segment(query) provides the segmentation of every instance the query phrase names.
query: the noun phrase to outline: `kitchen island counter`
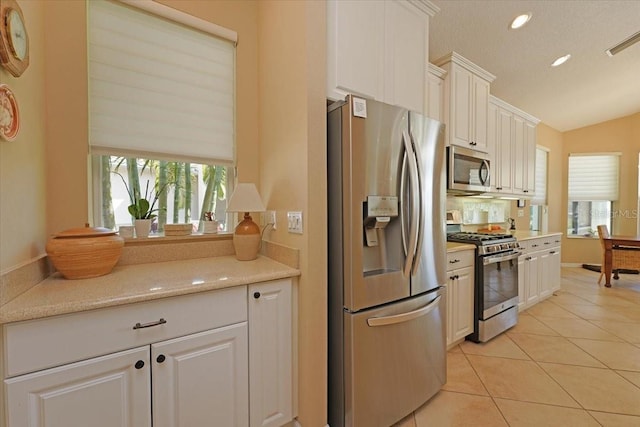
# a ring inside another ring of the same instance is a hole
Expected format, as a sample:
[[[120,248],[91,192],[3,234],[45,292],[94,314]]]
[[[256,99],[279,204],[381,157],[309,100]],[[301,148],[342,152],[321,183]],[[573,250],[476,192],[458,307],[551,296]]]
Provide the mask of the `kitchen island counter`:
[[[279,279],[299,276],[300,271],[263,256],[251,261],[239,261],[233,256],[214,257],[132,265],[116,266],[110,274],[94,278],[69,280],[56,273],[4,305],[0,307],[0,324],[40,318],[175,296],[226,288]]]

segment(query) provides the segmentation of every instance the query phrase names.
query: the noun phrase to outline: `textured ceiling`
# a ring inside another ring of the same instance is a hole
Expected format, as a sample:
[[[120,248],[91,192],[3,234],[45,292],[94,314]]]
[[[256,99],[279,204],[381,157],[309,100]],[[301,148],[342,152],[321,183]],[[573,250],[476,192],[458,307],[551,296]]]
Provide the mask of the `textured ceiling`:
[[[640,30],[640,0],[621,1],[585,0],[557,1],[431,0],[441,9],[430,22],[430,57],[431,63],[450,52],[455,51],[496,76],[496,80],[491,85],[491,94],[537,117],[556,130],[565,131],[640,112],[640,42],[612,57],[604,52]],[[526,26],[518,30],[511,30],[507,27],[514,16],[525,12],[532,12],[532,18]],[[551,61],[569,52],[572,58],[560,67],[550,68]]]

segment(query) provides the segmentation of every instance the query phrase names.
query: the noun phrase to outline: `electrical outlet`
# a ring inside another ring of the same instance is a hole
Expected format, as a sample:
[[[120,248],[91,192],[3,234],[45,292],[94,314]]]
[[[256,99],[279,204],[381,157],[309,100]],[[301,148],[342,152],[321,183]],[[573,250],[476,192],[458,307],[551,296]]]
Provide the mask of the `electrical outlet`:
[[[518,217],[524,217],[524,210],[520,209],[517,211]]]
[[[272,229],[275,230],[276,228],[276,211],[272,210],[270,210],[265,212],[265,225],[270,224],[271,224]]]
[[[302,212],[297,211],[297,212],[287,212],[288,226],[288,230],[290,233],[303,234]]]

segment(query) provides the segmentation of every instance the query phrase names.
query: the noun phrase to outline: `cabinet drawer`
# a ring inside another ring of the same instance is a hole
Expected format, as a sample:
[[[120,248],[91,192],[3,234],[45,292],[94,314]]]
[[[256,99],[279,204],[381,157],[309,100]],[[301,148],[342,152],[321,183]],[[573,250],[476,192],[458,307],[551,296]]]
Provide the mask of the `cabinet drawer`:
[[[247,302],[246,285],[227,289],[160,299],[152,301],[94,310],[4,325],[5,378],[119,351],[247,320]],[[160,319],[164,319],[167,323],[159,323]],[[139,322],[143,326],[134,329]]]
[[[447,253],[447,261],[446,270],[449,271],[456,269],[465,267],[474,266],[475,252],[474,250],[466,250],[462,251],[451,252]]]

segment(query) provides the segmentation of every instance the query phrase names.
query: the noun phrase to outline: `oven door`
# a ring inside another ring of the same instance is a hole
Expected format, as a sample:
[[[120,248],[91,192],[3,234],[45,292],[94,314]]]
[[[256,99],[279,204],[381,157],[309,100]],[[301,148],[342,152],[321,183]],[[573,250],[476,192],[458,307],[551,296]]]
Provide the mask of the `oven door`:
[[[484,256],[482,259],[482,275],[483,299],[479,308],[480,320],[486,320],[495,315],[505,310],[518,304],[518,257],[521,252],[513,251],[504,253]]]

